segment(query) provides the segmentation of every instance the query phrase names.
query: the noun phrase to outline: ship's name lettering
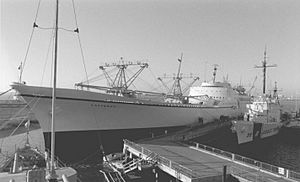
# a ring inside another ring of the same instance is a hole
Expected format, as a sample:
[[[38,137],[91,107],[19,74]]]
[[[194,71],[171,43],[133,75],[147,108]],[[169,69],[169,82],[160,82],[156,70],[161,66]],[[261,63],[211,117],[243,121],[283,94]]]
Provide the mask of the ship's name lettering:
[[[114,108],[117,106],[113,105],[101,104],[91,104],[92,107],[101,107],[110,108]]]
[[[278,131],[280,129],[277,127],[275,128],[269,129],[262,132],[262,134],[267,134]]]

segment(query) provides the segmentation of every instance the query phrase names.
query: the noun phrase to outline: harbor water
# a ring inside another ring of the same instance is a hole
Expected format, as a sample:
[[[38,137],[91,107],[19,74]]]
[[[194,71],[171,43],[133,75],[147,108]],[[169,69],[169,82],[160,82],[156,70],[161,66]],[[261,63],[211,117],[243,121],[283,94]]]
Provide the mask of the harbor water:
[[[217,135],[207,135],[207,136],[195,139],[193,141],[207,145],[237,154],[260,161],[271,164],[277,166],[286,168],[295,171],[300,172],[300,144],[299,140],[300,136],[300,131],[293,130],[284,128],[278,133],[280,134],[265,139],[247,143],[243,144],[237,144],[237,139],[234,133],[231,133],[231,129],[226,129],[226,131],[223,131]]]

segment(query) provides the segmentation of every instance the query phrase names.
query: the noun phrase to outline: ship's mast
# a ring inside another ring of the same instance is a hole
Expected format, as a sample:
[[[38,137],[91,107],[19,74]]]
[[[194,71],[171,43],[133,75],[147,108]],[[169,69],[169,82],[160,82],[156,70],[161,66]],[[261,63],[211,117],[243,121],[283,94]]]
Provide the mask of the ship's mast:
[[[49,175],[47,176],[47,180],[50,182],[56,182],[57,180],[57,176],[55,170],[54,160],[55,156],[55,110],[56,92],[56,87],[57,69],[57,60],[58,42],[58,22],[59,4],[58,0],[56,0],[56,11],[55,30],[55,44],[54,55],[53,74],[53,79],[52,98],[52,109],[51,136],[51,159]]]
[[[266,86],[266,74],[267,68],[272,67],[277,67],[277,65],[275,64],[271,65],[267,65],[267,49],[265,46],[264,56],[264,60],[262,61],[262,65],[260,66],[255,65],[255,68],[262,68],[263,70],[263,94],[265,94]]]
[[[178,71],[176,76],[175,79],[173,90],[173,94],[174,96],[178,96],[181,97],[182,95],[182,91],[180,82],[182,78],[180,75],[181,73],[181,66],[183,57],[183,53],[181,53],[181,57],[182,58],[178,59],[179,63]]]
[[[181,67],[183,56],[183,52],[180,59],[178,59],[179,63],[177,74],[173,74],[173,76],[167,76],[166,74],[162,77],[158,77],[157,79],[161,82],[166,89],[167,89],[168,93],[172,95],[172,97],[181,98],[186,91],[198,80],[200,79],[199,77],[195,77],[194,79],[193,76],[191,73],[190,76],[184,76],[181,72]],[[184,79],[185,78],[193,78],[192,82],[189,84],[188,85],[186,88],[182,89],[181,84],[182,79]],[[162,80],[166,78],[170,78],[174,80],[172,87],[170,89],[167,85],[167,84]]]

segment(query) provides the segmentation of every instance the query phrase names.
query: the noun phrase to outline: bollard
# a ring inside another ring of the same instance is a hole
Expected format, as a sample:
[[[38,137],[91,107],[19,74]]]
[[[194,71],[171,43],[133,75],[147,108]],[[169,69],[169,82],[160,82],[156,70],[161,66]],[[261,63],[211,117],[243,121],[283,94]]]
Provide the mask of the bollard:
[[[12,173],[16,173],[20,171],[18,169],[19,167],[18,164],[19,166],[18,162],[19,164],[18,159],[18,155],[16,152],[14,156],[13,166]]]
[[[226,175],[227,171],[227,166],[225,164],[223,167],[223,175],[222,182],[226,182],[226,177],[227,173]]]

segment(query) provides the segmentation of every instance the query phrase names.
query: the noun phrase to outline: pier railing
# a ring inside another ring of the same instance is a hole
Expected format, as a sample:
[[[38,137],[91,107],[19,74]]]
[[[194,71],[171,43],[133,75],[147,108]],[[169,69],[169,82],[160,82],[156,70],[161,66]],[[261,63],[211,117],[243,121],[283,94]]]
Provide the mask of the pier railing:
[[[201,149],[214,154],[235,162],[241,163],[256,169],[256,170],[260,170],[268,172],[278,176],[282,176],[282,177],[298,181],[300,181],[300,174],[299,172],[291,171],[291,170],[280,167],[263,162],[246,157],[219,149],[209,146],[193,142],[192,141],[191,145],[197,149]],[[248,177],[245,174],[247,173],[240,172],[237,174],[244,174],[244,176],[240,176],[242,177],[251,178],[253,181],[269,181],[266,179],[262,179],[262,177],[260,176],[255,176],[254,173],[250,175],[249,174],[252,172],[248,172]],[[241,171],[241,169],[237,169],[233,168],[233,171]],[[254,176],[256,180],[253,180]]]
[[[198,173],[186,167],[168,159],[153,152],[135,143],[125,139],[124,142],[125,145],[129,146],[139,152],[147,156],[156,156],[152,159],[159,163],[172,169],[177,173],[180,174],[182,174],[192,179],[197,179],[200,177]]]
[[[256,182],[273,182],[273,180],[267,178],[260,175],[256,171],[263,171],[279,176],[297,181],[300,181],[300,173],[291,170],[276,166],[263,162],[246,157],[236,154],[219,149],[209,146],[201,144],[195,142],[191,142],[192,146],[198,149],[201,149],[213,154],[220,156],[234,162],[237,162],[249,166],[255,170],[251,171],[247,171],[243,169],[233,166],[229,166],[229,170],[231,174],[236,175],[248,180]],[[125,139],[124,144],[134,149],[138,152],[145,155],[145,156],[149,156],[149,160],[151,158],[157,162],[174,170],[178,173],[182,174],[192,179],[197,179],[201,176],[195,171],[168,159],[153,152],[135,143]]]

